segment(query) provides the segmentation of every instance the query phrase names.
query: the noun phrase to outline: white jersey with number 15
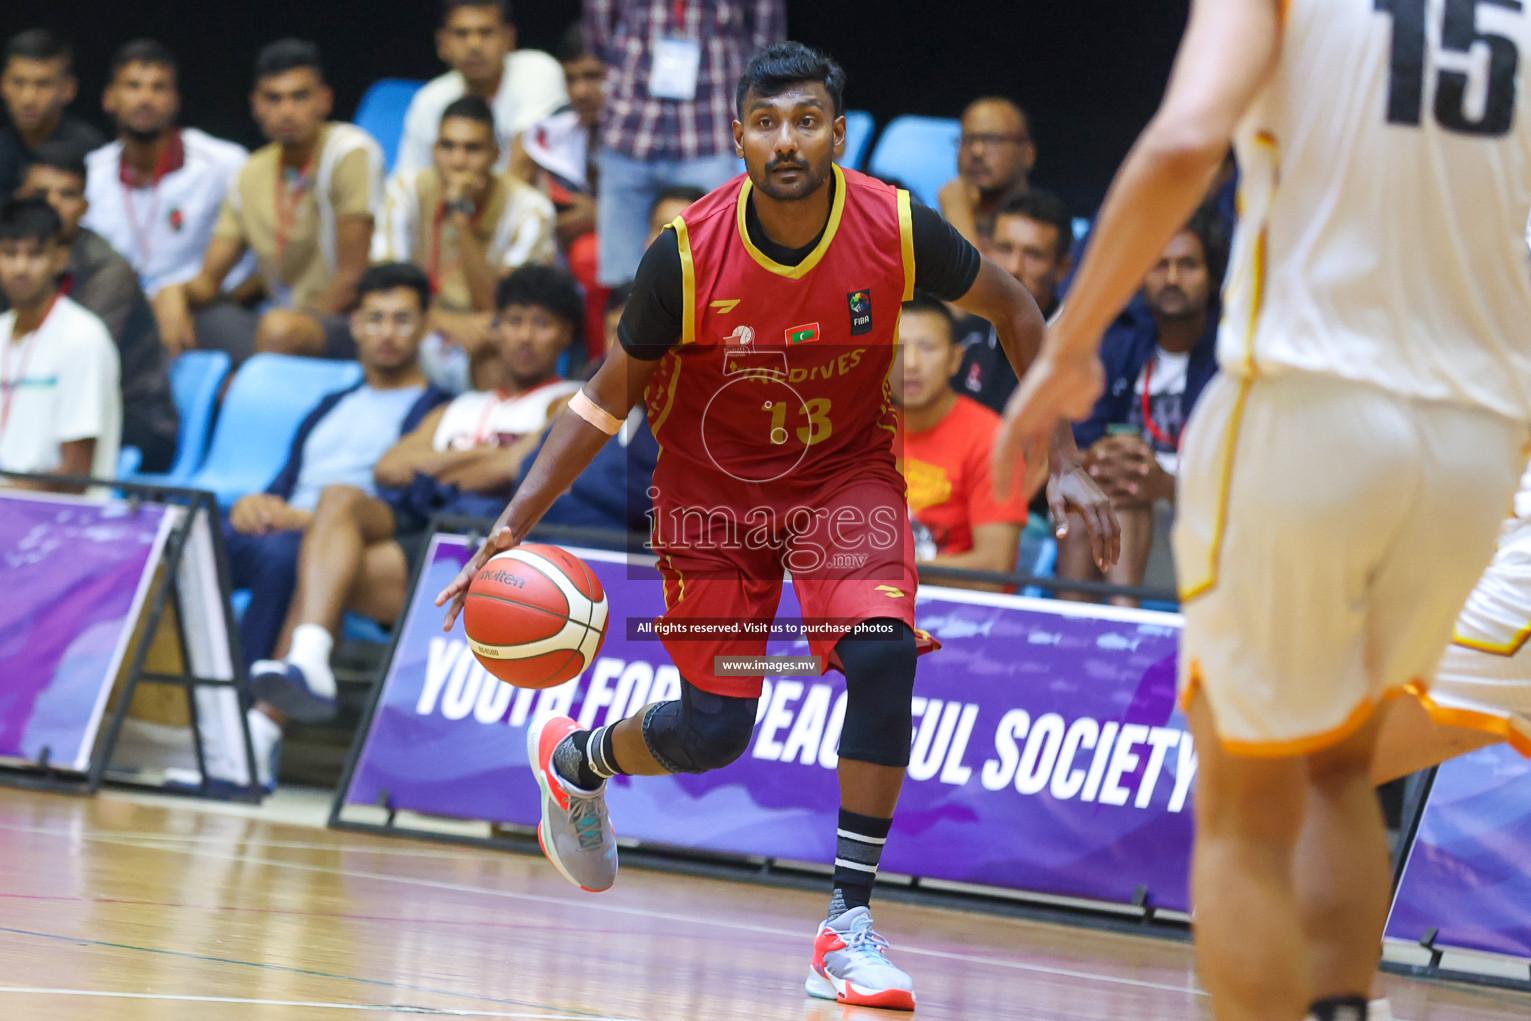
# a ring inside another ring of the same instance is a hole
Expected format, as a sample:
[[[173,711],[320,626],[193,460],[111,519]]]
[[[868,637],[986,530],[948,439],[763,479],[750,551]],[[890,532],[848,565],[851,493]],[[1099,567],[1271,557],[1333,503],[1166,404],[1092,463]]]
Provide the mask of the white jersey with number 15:
[[[1531,14],[1520,0],[1286,0],[1282,53],[1272,80],[1247,113],[1237,130],[1241,215],[1226,291],[1218,357],[1225,370],[1240,376],[1270,376],[1293,368],[1335,375],[1411,397],[1478,406],[1516,419],[1531,419],[1531,266],[1525,232],[1531,205],[1531,88]]]

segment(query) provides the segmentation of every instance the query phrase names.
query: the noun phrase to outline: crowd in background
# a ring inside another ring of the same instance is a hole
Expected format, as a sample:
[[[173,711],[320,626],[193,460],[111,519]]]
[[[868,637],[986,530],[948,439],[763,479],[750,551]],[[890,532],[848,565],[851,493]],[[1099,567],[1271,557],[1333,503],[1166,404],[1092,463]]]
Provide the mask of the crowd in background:
[[[517,47],[512,11],[504,0],[443,0],[434,48],[449,70],[413,95],[390,177],[378,138],[336,119],[319,46],[291,37],[261,47],[251,77],[250,110],[268,144],[253,152],[178,122],[182,89],[176,55],[152,39],[127,41],[114,55],[100,107],[116,130],[111,140],[69,111],[77,90],[71,46],[47,28],[15,34],[0,53],[0,197],[0,452],[0,470],[43,476],[9,484],[70,489],[46,476],[116,477],[121,446],[137,450],[143,472],[166,472],[177,456],[178,421],[169,378],[173,360],[198,349],[226,352],[235,369],[259,353],[355,361],[362,381],[321,399],[299,428],[276,478],[226,508],[225,532],[236,587],[252,593],[242,618],[242,647],[260,703],[250,717],[264,768],[287,719],[318,720],[335,711],[330,651],[348,610],[391,624],[402,608],[411,565],[435,514],[496,514],[533,460],[552,417],[610,347],[644,247],[690,203],[743,170],[732,141],[734,82],[752,54],[787,35],[784,0],[740,0],[688,5],[659,0],[591,0],[551,54]],[[1105,342],[1107,392],[1076,438],[1123,524],[1123,555],[1106,580],[1141,586],[1173,503],[1177,448],[1186,417],[1212,372],[1218,294],[1231,222],[1230,165],[1203,209],[1173,241]],[[922,562],[1003,572],[1016,569],[1026,528],[1051,530],[1022,499],[997,500],[988,481],[989,442],[1017,379],[988,322],[956,318],[947,304],[918,295],[904,310],[897,400],[903,409],[902,460]],[[952,180],[940,193],[940,212],[1052,314],[1065,293],[1078,246],[1069,209],[1027,181],[1040,153],[1023,109],[1006,97],[980,96],[963,111]],[[616,439],[546,517],[549,522],[641,532],[657,446],[638,407]],[[1058,545],[1060,577],[1100,579],[1080,526]]]

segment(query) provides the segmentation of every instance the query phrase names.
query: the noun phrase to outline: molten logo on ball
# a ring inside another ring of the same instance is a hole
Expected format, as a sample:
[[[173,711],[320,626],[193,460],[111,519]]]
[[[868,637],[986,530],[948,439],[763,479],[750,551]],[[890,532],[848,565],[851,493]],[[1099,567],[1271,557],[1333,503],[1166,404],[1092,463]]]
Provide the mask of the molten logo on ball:
[[[495,556],[478,571],[468,591],[464,620],[470,647],[487,670],[498,678],[518,687],[547,688],[574,678],[594,662],[604,640],[609,618],[608,602],[599,579],[581,559],[557,547],[540,544],[525,544]]]

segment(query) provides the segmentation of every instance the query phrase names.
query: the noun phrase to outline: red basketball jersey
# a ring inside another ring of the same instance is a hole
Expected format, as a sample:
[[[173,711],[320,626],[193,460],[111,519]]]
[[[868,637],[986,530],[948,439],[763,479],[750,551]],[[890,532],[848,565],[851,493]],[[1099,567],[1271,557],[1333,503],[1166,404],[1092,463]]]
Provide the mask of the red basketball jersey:
[[[704,506],[745,490],[755,499],[793,501],[827,482],[866,472],[896,472],[893,444],[897,426],[889,379],[901,306],[914,292],[914,256],[909,193],[837,165],[833,203],[823,238],[799,266],[777,264],[750,241],[744,223],[752,185],[744,174],[699,200],[671,225],[677,234],[685,285],[682,342],[665,356],[645,395],[650,421],[662,451],[654,479],[658,503]]]

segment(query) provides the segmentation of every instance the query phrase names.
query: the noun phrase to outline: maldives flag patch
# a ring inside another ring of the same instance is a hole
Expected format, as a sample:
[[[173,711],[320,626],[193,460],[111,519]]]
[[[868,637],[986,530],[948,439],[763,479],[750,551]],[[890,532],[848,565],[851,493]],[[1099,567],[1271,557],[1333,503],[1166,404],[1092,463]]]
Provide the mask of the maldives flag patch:
[[[818,322],[797,326],[785,330],[785,341],[789,344],[796,344],[817,341],[820,337],[820,327]]]

